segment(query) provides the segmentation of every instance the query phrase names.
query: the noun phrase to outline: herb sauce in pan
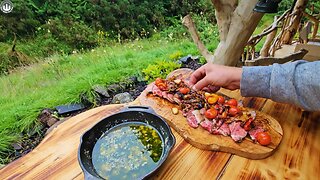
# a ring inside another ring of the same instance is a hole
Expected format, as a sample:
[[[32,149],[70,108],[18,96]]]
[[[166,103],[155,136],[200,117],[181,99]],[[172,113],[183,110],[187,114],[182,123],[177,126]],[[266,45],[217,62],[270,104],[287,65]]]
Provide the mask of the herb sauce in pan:
[[[123,124],[112,129],[108,133],[103,135],[97,142],[94,147],[92,155],[92,159],[93,165],[96,171],[102,178],[109,179],[140,179],[155,168],[158,164],[158,162],[163,152],[163,142],[157,131],[152,127],[142,123],[132,123],[128,124]]]

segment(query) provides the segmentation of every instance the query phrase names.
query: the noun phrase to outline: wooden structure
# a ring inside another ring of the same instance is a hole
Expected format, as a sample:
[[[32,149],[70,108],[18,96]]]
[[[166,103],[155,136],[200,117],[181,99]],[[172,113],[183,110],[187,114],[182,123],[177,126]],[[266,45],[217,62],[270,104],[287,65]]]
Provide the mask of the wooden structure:
[[[185,16],[183,19],[183,23],[188,29],[201,54],[204,56],[207,62],[211,62],[217,64],[222,64],[226,65],[235,66],[240,58],[244,48],[248,40],[252,34],[263,15],[263,13],[258,13],[253,11],[254,7],[259,0],[243,0],[238,2],[238,0],[211,0],[215,8],[216,16],[219,29],[220,42],[214,54],[212,54],[209,52],[201,41],[190,15]]]
[[[320,40],[317,36],[318,29],[319,25],[319,19],[318,15],[309,14],[305,11],[308,0],[298,0],[293,8],[293,9],[285,11],[280,17],[275,16],[274,22],[261,33],[257,35],[251,37],[248,41],[245,52],[242,56],[242,61],[246,65],[268,65],[274,63],[283,63],[294,60],[303,59],[311,61],[318,60],[320,59],[319,50],[320,52]],[[261,39],[266,36],[266,39],[262,48],[260,52],[260,57],[258,58],[255,57],[255,47]],[[300,27],[303,25],[302,17],[309,19],[305,23],[304,27]],[[295,35],[299,30],[299,39],[294,40]],[[278,29],[281,31],[278,34]],[[309,35],[311,32],[311,38]]]
[[[308,0],[297,0],[293,8],[286,11],[281,17],[275,17],[274,23],[267,28],[260,34],[250,37],[264,14],[252,11],[258,1],[254,0],[239,1],[235,0],[211,0],[213,5],[215,8],[216,17],[219,30],[220,42],[217,48],[213,54],[209,52],[201,41],[195,25],[190,15],[184,16],[182,23],[186,26],[199,50],[202,55],[207,61],[212,63],[233,66],[239,65],[239,60],[242,56],[242,61],[244,65],[268,65],[276,62],[280,63],[303,58],[307,51],[300,52],[301,48],[308,51],[313,50],[303,59],[312,60],[319,59],[320,56],[313,56],[315,47],[310,47],[307,45],[309,32],[312,25],[313,29],[311,40],[317,39],[317,33],[319,25],[319,19],[315,16],[305,12]],[[313,23],[309,22],[305,27],[304,30],[300,31],[300,39],[305,45],[299,49],[295,48],[296,50],[292,52],[288,52],[283,56],[277,56],[276,51],[282,48],[283,45],[291,45],[295,36],[297,31],[300,29],[302,17],[308,18]],[[265,35],[267,37],[258,59],[255,56],[255,46]],[[320,47],[315,50],[319,51]],[[279,33],[277,29],[281,29]]]
[[[185,141],[177,132],[173,130],[174,135],[176,138],[176,143],[168,158],[163,165],[150,179],[257,179],[314,179],[320,177],[320,121],[320,112],[308,112],[302,111],[298,108],[290,105],[277,103],[261,98],[241,98],[239,91],[234,91],[220,90],[221,93],[237,99],[242,99],[244,106],[258,110],[271,116],[278,120],[282,127],[284,132],[281,143],[272,156],[265,159],[257,160],[252,160],[228,153],[202,150],[194,147]],[[81,135],[101,119],[122,109],[126,105],[120,104],[118,105],[107,105],[93,109],[78,115],[61,124],[48,135],[44,139],[33,151],[21,158],[9,164],[0,170],[0,179],[34,179],[83,179],[84,177],[77,159],[77,153]],[[157,106],[153,107],[157,113],[161,114],[166,118],[173,115],[166,113],[168,107],[166,103],[158,101]],[[144,92],[133,104],[145,104],[141,99],[145,98]]]

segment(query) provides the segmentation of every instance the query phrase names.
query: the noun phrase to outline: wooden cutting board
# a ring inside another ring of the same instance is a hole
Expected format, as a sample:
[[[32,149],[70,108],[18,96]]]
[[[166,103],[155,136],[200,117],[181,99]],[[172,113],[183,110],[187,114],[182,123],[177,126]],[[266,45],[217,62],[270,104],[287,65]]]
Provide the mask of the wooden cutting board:
[[[260,159],[265,158],[269,156],[276,150],[280,143],[283,135],[283,131],[280,125],[277,120],[270,116],[264,113],[257,111],[256,121],[263,121],[266,126],[265,126],[271,136],[272,141],[270,145],[266,146],[263,146],[257,143],[255,143],[249,138],[245,138],[241,143],[237,143],[232,140],[230,136],[226,137],[221,135],[214,135],[205,130],[201,126],[195,129],[189,126],[185,117],[180,113],[176,115],[172,114],[171,110],[174,106],[178,108],[179,105],[173,104],[166,100],[159,97],[154,96],[148,93],[146,89],[139,98],[140,104],[152,107],[157,113],[165,118],[170,126],[174,128],[185,140],[194,146],[201,149],[206,150],[222,151],[238,155],[244,157],[252,159]],[[191,70],[189,69],[179,69],[172,72],[169,76],[175,75],[182,74],[186,77],[190,76]]]

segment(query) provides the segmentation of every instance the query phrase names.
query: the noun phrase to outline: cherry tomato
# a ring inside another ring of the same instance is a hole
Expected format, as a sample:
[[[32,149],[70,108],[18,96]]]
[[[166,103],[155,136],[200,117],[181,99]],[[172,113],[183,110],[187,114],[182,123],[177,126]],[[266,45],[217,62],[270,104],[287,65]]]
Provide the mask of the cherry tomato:
[[[231,116],[233,116],[237,115],[240,111],[240,109],[234,106],[230,107],[229,111],[228,111]]]
[[[257,134],[256,138],[258,142],[258,143],[264,146],[266,146],[270,144],[271,142],[271,136],[266,132],[260,132],[258,133]]]
[[[237,100],[235,99],[230,99],[225,103],[228,105],[233,106],[237,106],[238,104]]]
[[[181,94],[186,94],[190,92],[190,89],[186,87],[182,87],[184,88],[179,88],[179,92],[183,93]]]
[[[206,92],[204,94],[206,100],[213,95],[209,94],[211,93]]]
[[[155,83],[158,87],[158,84],[165,82],[160,78],[156,78]]]
[[[249,131],[251,128],[251,124],[253,120],[253,118],[249,118],[246,122],[243,128],[247,131]]]
[[[207,110],[206,109],[205,116],[206,118],[211,119],[215,118],[216,117],[218,113],[217,110],[216,110],[212,108],[211,108]]]
[[[214,104],[218,101],[218,97],[216,96],[210,96],[212,97],[208,97],[207,102],[208,100],[208,103],[212,105],[213,104]]]
[[[218,103],[222,104],[226,101],[225,100],[223,96],[218,96]]]
[[[167,90],[167,85],[164,83],[162,82],[157,85],[157,86],[160,90],[164,91]]]

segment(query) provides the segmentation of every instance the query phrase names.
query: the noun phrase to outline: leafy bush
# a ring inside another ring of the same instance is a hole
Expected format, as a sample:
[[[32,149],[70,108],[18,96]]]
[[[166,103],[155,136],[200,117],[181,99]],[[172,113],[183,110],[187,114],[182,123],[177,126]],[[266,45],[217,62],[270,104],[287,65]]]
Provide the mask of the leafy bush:
[[[57,19],[53,19],[55,20],[49,20],[46,24],[41,27],[41,31],[48,36],[52,35],[52,36],[60,41],[64,42],[70,46],[71,48],[78,49],[89,49],[95,47],[98,43],[97,39],[97,35],[95,31],[82,22],[75,22],[70,19],[70,20],[67,19],[63,20]]]
[[[142,70],[143,75],[144,75],[146,81],[150,82],[149,83],[153,81],[157,78],[159,77],[162,78],[166,78],[167,75],[174,70],[180,68],[180,64],[176,63],[178,62],[159,60],[161,61],[158,61],[154,64],[150,65],[149,64],[147,68]]]
[[[28,2],[29,0],[17,0],[13,2],[14,6],[14,8],[12,12],[7,14],[0,12],[1,13],[0,20],[0,41],[5,41],[13,38],[14,33],[15,33],[20,37],[22,37],[33,36],[36,29],[41,23],[38,19],[37,14],[33,12],[32,8],[29,6]]]
[[[170,59],[173,60],[177,60],[181,58],[182,56],[182,52],[180,51],[178,51],[174,53],[169,56]]]
[[[69,28],[73,25],[83,27],[84,24],[91,29],[96,31],[100,30],[108,32],[111,36],[116,38],[119,34],[122,39],[141,37],[148,37],[156,30],[163,29],[172,24],[172,18],[180,18],[188,13],[203,14],[214,19],[214,11],[210,0],[202,0],[198,1],[192,0],[165,0],[161,1],[153,0],[146,1],[130,0],[121,0],[115,1],[103,0],[99,1],[89,0],[52,0],[48,1],[28,0],[14,0],[14,8],[13,12],[0,17],[2,41],[6,36],[6,34],[13,32],[17,33],[21,37],[31,37],[39,26],[45,24],[51,19],[59,19],[64,21],[60,24],[65,25]],[[66,20],[71,22],[72,24],[66,23]],[[70,29],[71,33],[74,30]],[[80,24],[75,24],[77,22]]]

